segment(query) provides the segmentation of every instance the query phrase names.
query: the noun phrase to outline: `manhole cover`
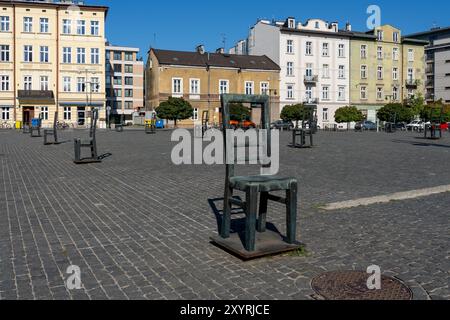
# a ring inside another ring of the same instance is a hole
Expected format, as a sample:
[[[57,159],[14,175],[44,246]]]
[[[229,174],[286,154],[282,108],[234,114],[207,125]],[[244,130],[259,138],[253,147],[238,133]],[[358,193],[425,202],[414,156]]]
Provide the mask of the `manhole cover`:
[[[382,281],[381,290],[368,290],[367,283],[370,275],[364,272],[356,271],[345,271],[343,272],[331,272],[323,274],[313,279],[312,284],[312,289],[322,298],[328,300],[412,300],[413,296],[411,290],[398,280],[386,276],[382,276]]]

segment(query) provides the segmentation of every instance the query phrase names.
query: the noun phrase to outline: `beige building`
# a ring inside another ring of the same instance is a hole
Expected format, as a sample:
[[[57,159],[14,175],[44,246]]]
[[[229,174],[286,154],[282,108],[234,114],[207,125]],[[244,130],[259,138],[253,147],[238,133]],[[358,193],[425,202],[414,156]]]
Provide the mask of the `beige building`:
[[[203,111],[210,111],[210,124],[220,124],[220,94],[224,93],[237,94],[266,94],[271,96],[272,119],[279,120],[279,100],[280,70],[279,66],[266,56],[252,56],[225,54],[220,49],[215,53],[207,53],[201,45],[196,52],[188,52],[161,50],[154,49],[150,50],[146,69],[146,106],[149,111],[156,109],[161,103],[171,97],[181,97],[190,102],[194,109],[194,115],[192,119],[180,122],[179,126],[192,127],[201,120]]]
[[[75,5],[69,1],[56,3],[40,1],[0,1],[0,104],[2,111],[2,119],[13,123],[17,121],[28,124],[31,119],[41,117],[45,126],[50,126],[58,109],[59,120],[77,126],[84,126],[88,122],[91,106],[100,108],[99,126],[106,126],[105,89],[105,21],[108,10],[107,6]]]
[[[144,64],[142,59],[138,56],[139,52],[139,48],[126,47],[107,45],[106,50],[106,83],[107,107],[111,107],[111,120],[116,122],[121,121],[132,121],[132,115],[136,112],[143,111],[144,107]]]

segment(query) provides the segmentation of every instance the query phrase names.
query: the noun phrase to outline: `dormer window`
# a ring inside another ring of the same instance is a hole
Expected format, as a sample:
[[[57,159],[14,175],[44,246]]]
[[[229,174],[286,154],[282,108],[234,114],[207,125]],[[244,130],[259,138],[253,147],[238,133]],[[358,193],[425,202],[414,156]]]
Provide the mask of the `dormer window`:
[[[320,24],[317,20],[317,22],[315,22],[315,28],[318,29],[320,28]]]
[[[394,32],[393,35],[393,42],[398,43],[399,41],[399,34],[398,32]]]
[[[377,37],[378,41],[383,41],[384,34],[382,30],[377,30]]]
[[[288,18],[288,28],[294,29],[295,27],[295,19],[290,18],[289,20]]]

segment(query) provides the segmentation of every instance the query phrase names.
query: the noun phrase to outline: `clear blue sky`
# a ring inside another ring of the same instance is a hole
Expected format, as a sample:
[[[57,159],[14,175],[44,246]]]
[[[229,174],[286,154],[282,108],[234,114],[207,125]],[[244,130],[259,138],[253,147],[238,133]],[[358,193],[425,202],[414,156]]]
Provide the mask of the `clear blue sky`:
[[[249,27],[253,25],[258,18],[273,19],[284,19],[289,16],[294,16],[299,20],[304,21],[309,18],[319,18],[330,21],[338,21],[343,28],[347,20],[352,24],[354,30],[366,31],[367,9],[368,5],[375,4],[381,7],[382,13],[382,24],[391,24],[403,30],[403,34],[411,33],[430,29],[434,25],[443,27],[450,26],[450,2],[443,0],[414,1],[400,0],[375,0],[371,1],[361,0],[316,0],[310,1],[296,0],[219,0],[194,0],[190,1],[182,0],[158,1],[136,0],[85,0],[89,4],[96,4],[107,5],[110,9],[107,20],[107,38],[113,44],[139,47],[144,58],[150,46],[163,49],[186,50],[193,50],[197,44],[203,43],[208,50],[212,51],[222,46],[222,37],[226,34],[226,43],[227,49],[238,40],[246,37]]]

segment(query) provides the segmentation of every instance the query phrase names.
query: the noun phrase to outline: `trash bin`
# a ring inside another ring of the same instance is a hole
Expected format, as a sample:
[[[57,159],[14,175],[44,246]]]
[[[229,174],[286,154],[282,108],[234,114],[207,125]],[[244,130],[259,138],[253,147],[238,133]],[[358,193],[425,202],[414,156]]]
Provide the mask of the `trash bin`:
[[[22,122],[20,121],[16,121],[15,124],[15,128],[20,130],[21,128],[22,130]]]
[[[41,127],[41,119],[37,118],[35,118],[31,120],[31,124],[33,128],[37,128]]]
[[[165,127],[164,120],[158,120],[156,123],[156,128],[160,129],[164,129]]]

